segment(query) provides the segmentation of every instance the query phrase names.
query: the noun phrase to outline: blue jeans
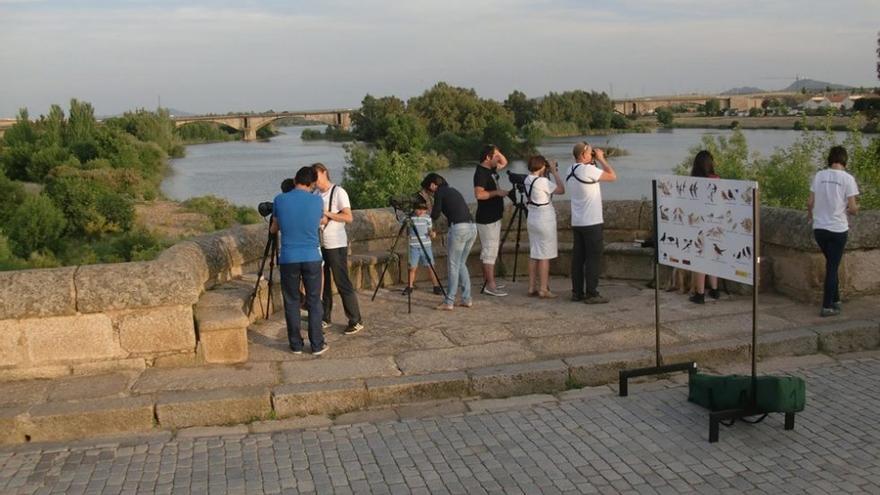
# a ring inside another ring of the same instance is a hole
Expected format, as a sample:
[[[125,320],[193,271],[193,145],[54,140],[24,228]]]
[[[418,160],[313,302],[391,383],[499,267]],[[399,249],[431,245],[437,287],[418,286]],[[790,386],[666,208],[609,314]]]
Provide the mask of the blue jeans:
[[[467,302],[471,301],[471,282],[467,264],[467,258],[476,239],[477,231],[474,223],[462,223],[450,226],[447,237],[448,289],[444,303],[448,305],[454,305],[457,292],[460,286],[462,301]]]
[[[832,308],[834,303],[840,301],[839,288],[839,281],[838,270],[843,257],[849,231],[838,233],[822,229],[814,229],[814,235],[818,245],[826,258],[826,272],[823,290],[823,297],[822,308]]]
[[[295,351],[302,351],[304,343],[301,333],[300,310],[300,296],[299,289],[301,280],[305,288],[306,298],[308,305],[308,335],[311,348],[313,352],[321,349],[325,343],[321,324],[323,313],[321,301],[321,261],[280,264],[281,284],[289,344],[291,349]]]

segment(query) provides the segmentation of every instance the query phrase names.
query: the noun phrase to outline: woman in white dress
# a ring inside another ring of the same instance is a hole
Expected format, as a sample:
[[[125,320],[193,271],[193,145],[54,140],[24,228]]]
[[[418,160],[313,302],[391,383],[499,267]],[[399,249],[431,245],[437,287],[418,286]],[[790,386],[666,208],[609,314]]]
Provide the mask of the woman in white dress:
[[[552,195],[565,193],[564,183],[559,176],[556,161],[550,162],[541,155],[530,157],[528,164],[529,173],[524,182],[527,197],[528,219],[527,223],[530,247],[529,274],[529,296],[549,299],[557,297],[549,289],[549,272],[550,260],[558,256],[556,213],[552,201]],[[553,175],[553,181],[549,180],[548,175]]]

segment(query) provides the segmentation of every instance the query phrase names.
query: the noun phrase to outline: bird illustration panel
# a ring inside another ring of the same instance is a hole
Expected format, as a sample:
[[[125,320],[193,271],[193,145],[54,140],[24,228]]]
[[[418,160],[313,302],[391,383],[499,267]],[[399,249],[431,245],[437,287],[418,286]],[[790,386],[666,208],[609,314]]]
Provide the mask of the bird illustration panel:
[[[747,181],[664,175],[656,178],[655,185],[657,201],[655,207],[658,259],[661,264],[703,273],[750,285],[754,284],[753,262],[758,255],[755,239],[756,228],[754,206],[757,182]]]

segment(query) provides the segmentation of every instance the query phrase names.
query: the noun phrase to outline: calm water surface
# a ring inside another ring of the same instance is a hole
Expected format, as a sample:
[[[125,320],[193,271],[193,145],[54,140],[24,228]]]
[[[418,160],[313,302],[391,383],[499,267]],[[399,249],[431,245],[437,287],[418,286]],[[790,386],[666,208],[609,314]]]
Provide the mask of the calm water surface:
[[[186,157],[171,161],[172,172],[162,184],[162,191],[171,198],[179,200],[210,194],[225,198],[236,204],[255,206],[260,202],[270,200],[280,191],[279,186],[282,180],[293,176],[300,166],[320,161],[327,165],[334,181],[340,181],[345,164],[345,152],[342,144],[322,141],[302,141],[299,136],[305,127],[280,128],[282,134],[267,142],[231,142],[189,146]],[[584,139],[597,147],[614,146],[628,150],[628,155],[610,159],[620,179],[615,183],[603,184],[603,197],[610,199],[637,199],[650,196],[650,181],[655,175],[668,173],[687,156],[689,148],[699,143],[703,135],[730,136],[730,130],[677,129],[645,134],[627,134],[549,139],[538,149],[543,155],[558,161],[562,171],[572,162],[571,151],[573,144]],[[788,147],[802,134],[796,130],[744,130],[751,153],[756,151],[765,156],[778,147]],[[473,168],[465,167],[440,171],[452,186],[460,189],[468,200],[473,200],[472,186]],[[524,161],[511,163],[511,171],[526,172]],[[509,188],[509,181],[502,179],[502,187]],[[837,140],[842,140],[844,135],[840,132]]]

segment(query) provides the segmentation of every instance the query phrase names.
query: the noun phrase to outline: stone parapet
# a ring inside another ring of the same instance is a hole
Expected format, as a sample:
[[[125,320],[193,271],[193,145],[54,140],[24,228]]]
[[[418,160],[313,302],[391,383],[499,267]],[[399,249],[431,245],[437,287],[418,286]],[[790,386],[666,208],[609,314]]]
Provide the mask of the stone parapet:
[[[41,377],[45,378],[118,369],[137,369],[161,364],[211,362],[244,362],[247,358],[246,328],[265,313],[259,310],[269,305],[265,281],[260,282],[253,313],[248,308],[256,278],[242,282],[242,275],[255,270],[268,238],[266,225],[241,226],[187,240],[170,247],[153,261],[4,272],[0,272],[0,381]],[[761,211],[762,251],[762,290],[773,289],[796,299],[814,301],[821,295],[825,261],[816,246],[804,211],[764,207]],[[348,226],[352,280],[357,288],[367,289],[401,282],[407,271],[407,241],[399,242],[396,257],[387,255],[400,226],[391,208],[354,211],[354,222]],[[651,201],[607,201],[603,203],[606,248],[602,271],[604,277],[647,281],[652,275],[652,250],[633,246],[633,240],[650,238],[653,224]],[[880,212],[872,211],[852,217],[848,244],[841,271],[841,291],[844,298],[880,293]],[[569,274],[571,247],[570,202],[556,201],[560,256],[550,264],[552,274]],[[435,223],[440,237],[433,244],[439,275],[445,277],[444,219]],[[528,262],[528,230],[524,221],[518,254],[517,274],[526,274]],[[499,269],[511,273],[515,251],[515,235],[510,235],[500,256]],[[280,284],[273,286],[274,310],[281,309]],[[502,223],[508,226],[515,209],[508,203]],[[478,273],[479,259],[472,255],[468,263]],[[386,260],[390,264],[383,280],[379,280]],[[473,252],[480,250],[478,240]],[[275,281],[280,279],[276,266]]]

